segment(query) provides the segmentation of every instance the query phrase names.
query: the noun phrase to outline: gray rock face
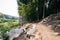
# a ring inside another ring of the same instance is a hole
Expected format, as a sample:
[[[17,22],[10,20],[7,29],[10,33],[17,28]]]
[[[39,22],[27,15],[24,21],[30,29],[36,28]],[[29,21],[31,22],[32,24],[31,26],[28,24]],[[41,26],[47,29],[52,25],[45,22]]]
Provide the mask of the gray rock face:
[[[23,34],[23,29],[14,29],[10,31],[9,34],[9,39],[12,40],[14,39],[12,38],[15,38],[19,36],[19,34],[20,36],[22,32]]]
[[[19,29],[18,28],[14,29],[12,29],[9,33],[9,40],[14,40],[12,39],[16,40],[20,40],[19,39],[23,40],[27,40],[32,36],[34,36],[31,34],[34,34],[32,33],[36,31],[34,31],[36,26],[35,24],[32,24],[32,26],[29,24],[28,24],[24,26]]]

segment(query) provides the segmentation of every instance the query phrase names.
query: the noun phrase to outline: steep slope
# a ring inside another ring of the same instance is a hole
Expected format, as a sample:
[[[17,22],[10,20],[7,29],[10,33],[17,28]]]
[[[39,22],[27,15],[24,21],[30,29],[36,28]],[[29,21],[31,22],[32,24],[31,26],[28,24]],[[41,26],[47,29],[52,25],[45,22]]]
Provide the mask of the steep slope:
[[[13,37],[13,40],[60,40],[60,36],[59,33],[60,31],[59,32],[58,27],[60,29],[60,25],[59,27],[60,23],[60,12],[59,14],[55,15],[57,14],[54,14],[44,19],[40,22],[38,23],[29,23],[24,25],[19,29],[23,30],[24,31],[17,36],[18,37]],[[21,29],[21,28],[22,28],[23,29]],[[58,30],[58,31],[57,32],[57,30]],[[19,32],[19,31],[18,30],[18,32]],[[12,31],[12,33],[13,33],[13,32]],[[15,33],[14,34],[15,36]]]
[[[60,36],[57,36],[58,33],[55,32],[48,27],[44,24],[40,23],[33,23],[35,24],[30,24],[27,26],[27,30],[24,26],[25,31],[22,32],[18,37],[14,37],[13,40],[60,40]],[[25,32],[26,30],[26,34]],[[22,30],[23,30],[23,29],[22,28]],[[14,32],[14,34],[15,34],[15,33]]]
[[[46,24],[44,25],[48,25],[46,26],[52,29],[53,30],[55,31],[53,32],[58,32],[60,36],[60,13],[56,13],[58,14],[54,14],[49,16],[41,21],[41,23]]]

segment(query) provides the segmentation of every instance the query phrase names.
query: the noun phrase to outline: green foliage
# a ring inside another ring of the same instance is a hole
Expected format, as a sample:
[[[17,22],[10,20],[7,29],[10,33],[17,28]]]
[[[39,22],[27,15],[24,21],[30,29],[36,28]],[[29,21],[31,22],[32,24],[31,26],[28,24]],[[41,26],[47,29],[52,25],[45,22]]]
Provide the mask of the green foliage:
[[[8,27],[4,27],[2,26],[4,25],[0,26],[0,37],[1,35],[3,40],[8,40],[7,30],[8,31],[11,29]]]
[[[8,31],[9,32],[11,28],[12,26],[12,28],[16,28],[19,24],[19,21],[14,21],[16,22],[10,22],[0,23],[0,33],[1,31],[0,36],[2,36],[3,40],[8,40],[9,35],[8,37],[7,32]]]
[[[28,0],[30,1],[25,0],[25,2],[22,0],[23,1],[19,1],[18,4],[18,10],[20,17],[22,14],[22,17],[26,19],[28,22],[37,20],[37,13],[36,6],[37,8],[36,0]]]
[[[56,0],[49,0],[51,1],[48,0],[19,0],[18,3],[18,9],[19,15],[26,19],[26,21],[31,22],[35,21],[40,20],[43,18],[43,14],[44,12],[44,17],[46,17],[50,15],[51,14],[56,13],[56,11],[57,11],[55,7],[56,5]],[[45,4],[47,1],[49,1],[48,8],[47,8]]]
[[[19,26],[19,22],[18,18],[17,18],[10,16],[6,15],[2,16],[4,15],[0,15],[0,35],[3,40],[9,40],[9,36],[7,35],[7,31],[8,33],[11,29],[12,28],[17,28],[15,27]]]
[[[9,32],[11,28],[12,26],[12,28],[16,28],[19,24],[19,21],[17,20],[14,22],[8,22],[0,23],[0,33],[1,31],[0,36],[2,36],[3,40],[8,40],[8,39],[9,35],[8,37],[7,32]]]

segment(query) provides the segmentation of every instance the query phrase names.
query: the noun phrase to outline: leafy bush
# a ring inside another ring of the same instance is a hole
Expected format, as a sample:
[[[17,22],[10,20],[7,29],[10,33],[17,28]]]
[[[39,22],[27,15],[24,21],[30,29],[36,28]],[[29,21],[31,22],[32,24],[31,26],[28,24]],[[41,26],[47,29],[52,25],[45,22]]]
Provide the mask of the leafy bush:
[[[9,40],[9,35],[8,37],[7,32],[9,32],[11,28],[11,27],[15,28],[19,25],[19,21],[18,20],[14,22],[10,21],[11,22],[4,22],[0,23],[0,31],[1,33],[0,34],[3,39],[4,40]]]
[[[0,35],[2,36],[3,40],[8,40],[9,35],[8,37],[7,32],[8,31],[11,29],[8,27],[2,27],[1,25],[0,30],[1,34]]]

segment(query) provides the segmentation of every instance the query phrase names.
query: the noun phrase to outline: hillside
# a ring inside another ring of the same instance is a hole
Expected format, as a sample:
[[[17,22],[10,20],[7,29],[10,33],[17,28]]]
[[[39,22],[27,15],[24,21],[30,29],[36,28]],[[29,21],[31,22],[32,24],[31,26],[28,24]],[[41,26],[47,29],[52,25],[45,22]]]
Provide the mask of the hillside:
[[[58,21],[58,23],[57,23],[57,20],[60,20],[59,18],[60,18],[59,12],[57,15],[56,14],[54,14],[47,17],[48,17],[42,20],[41,22],[38,23],[29,23],[22,26],[20,29],[20,31],[17,32],[17,29],[14,29],[10,31],[10,38],[12,38],[10,40],[14,39],[13,40],[60,40],[60,35],[59,34],[60,34],[60,30],[59,30],[60,29],[60,26],[59,26],[60,24],[59,23],[60,21]],[[12,34],[15,34],[13,36],[11,36]],[[14,31],[12,32],[12,31]],[[17,34],[17,33],[19,33]],[[14,33],[13,33],[14,32]],[[17,35],[17,36],[16,35]]]
[[[4,21],[16,21],[16,20],[19,20],[19,17],[14,17],[14,16],[6,15],[6,14],[0,13],[0,20],[2,20],[2,21],[4,20]],[[3,20],[2,19],[3,19]]]

